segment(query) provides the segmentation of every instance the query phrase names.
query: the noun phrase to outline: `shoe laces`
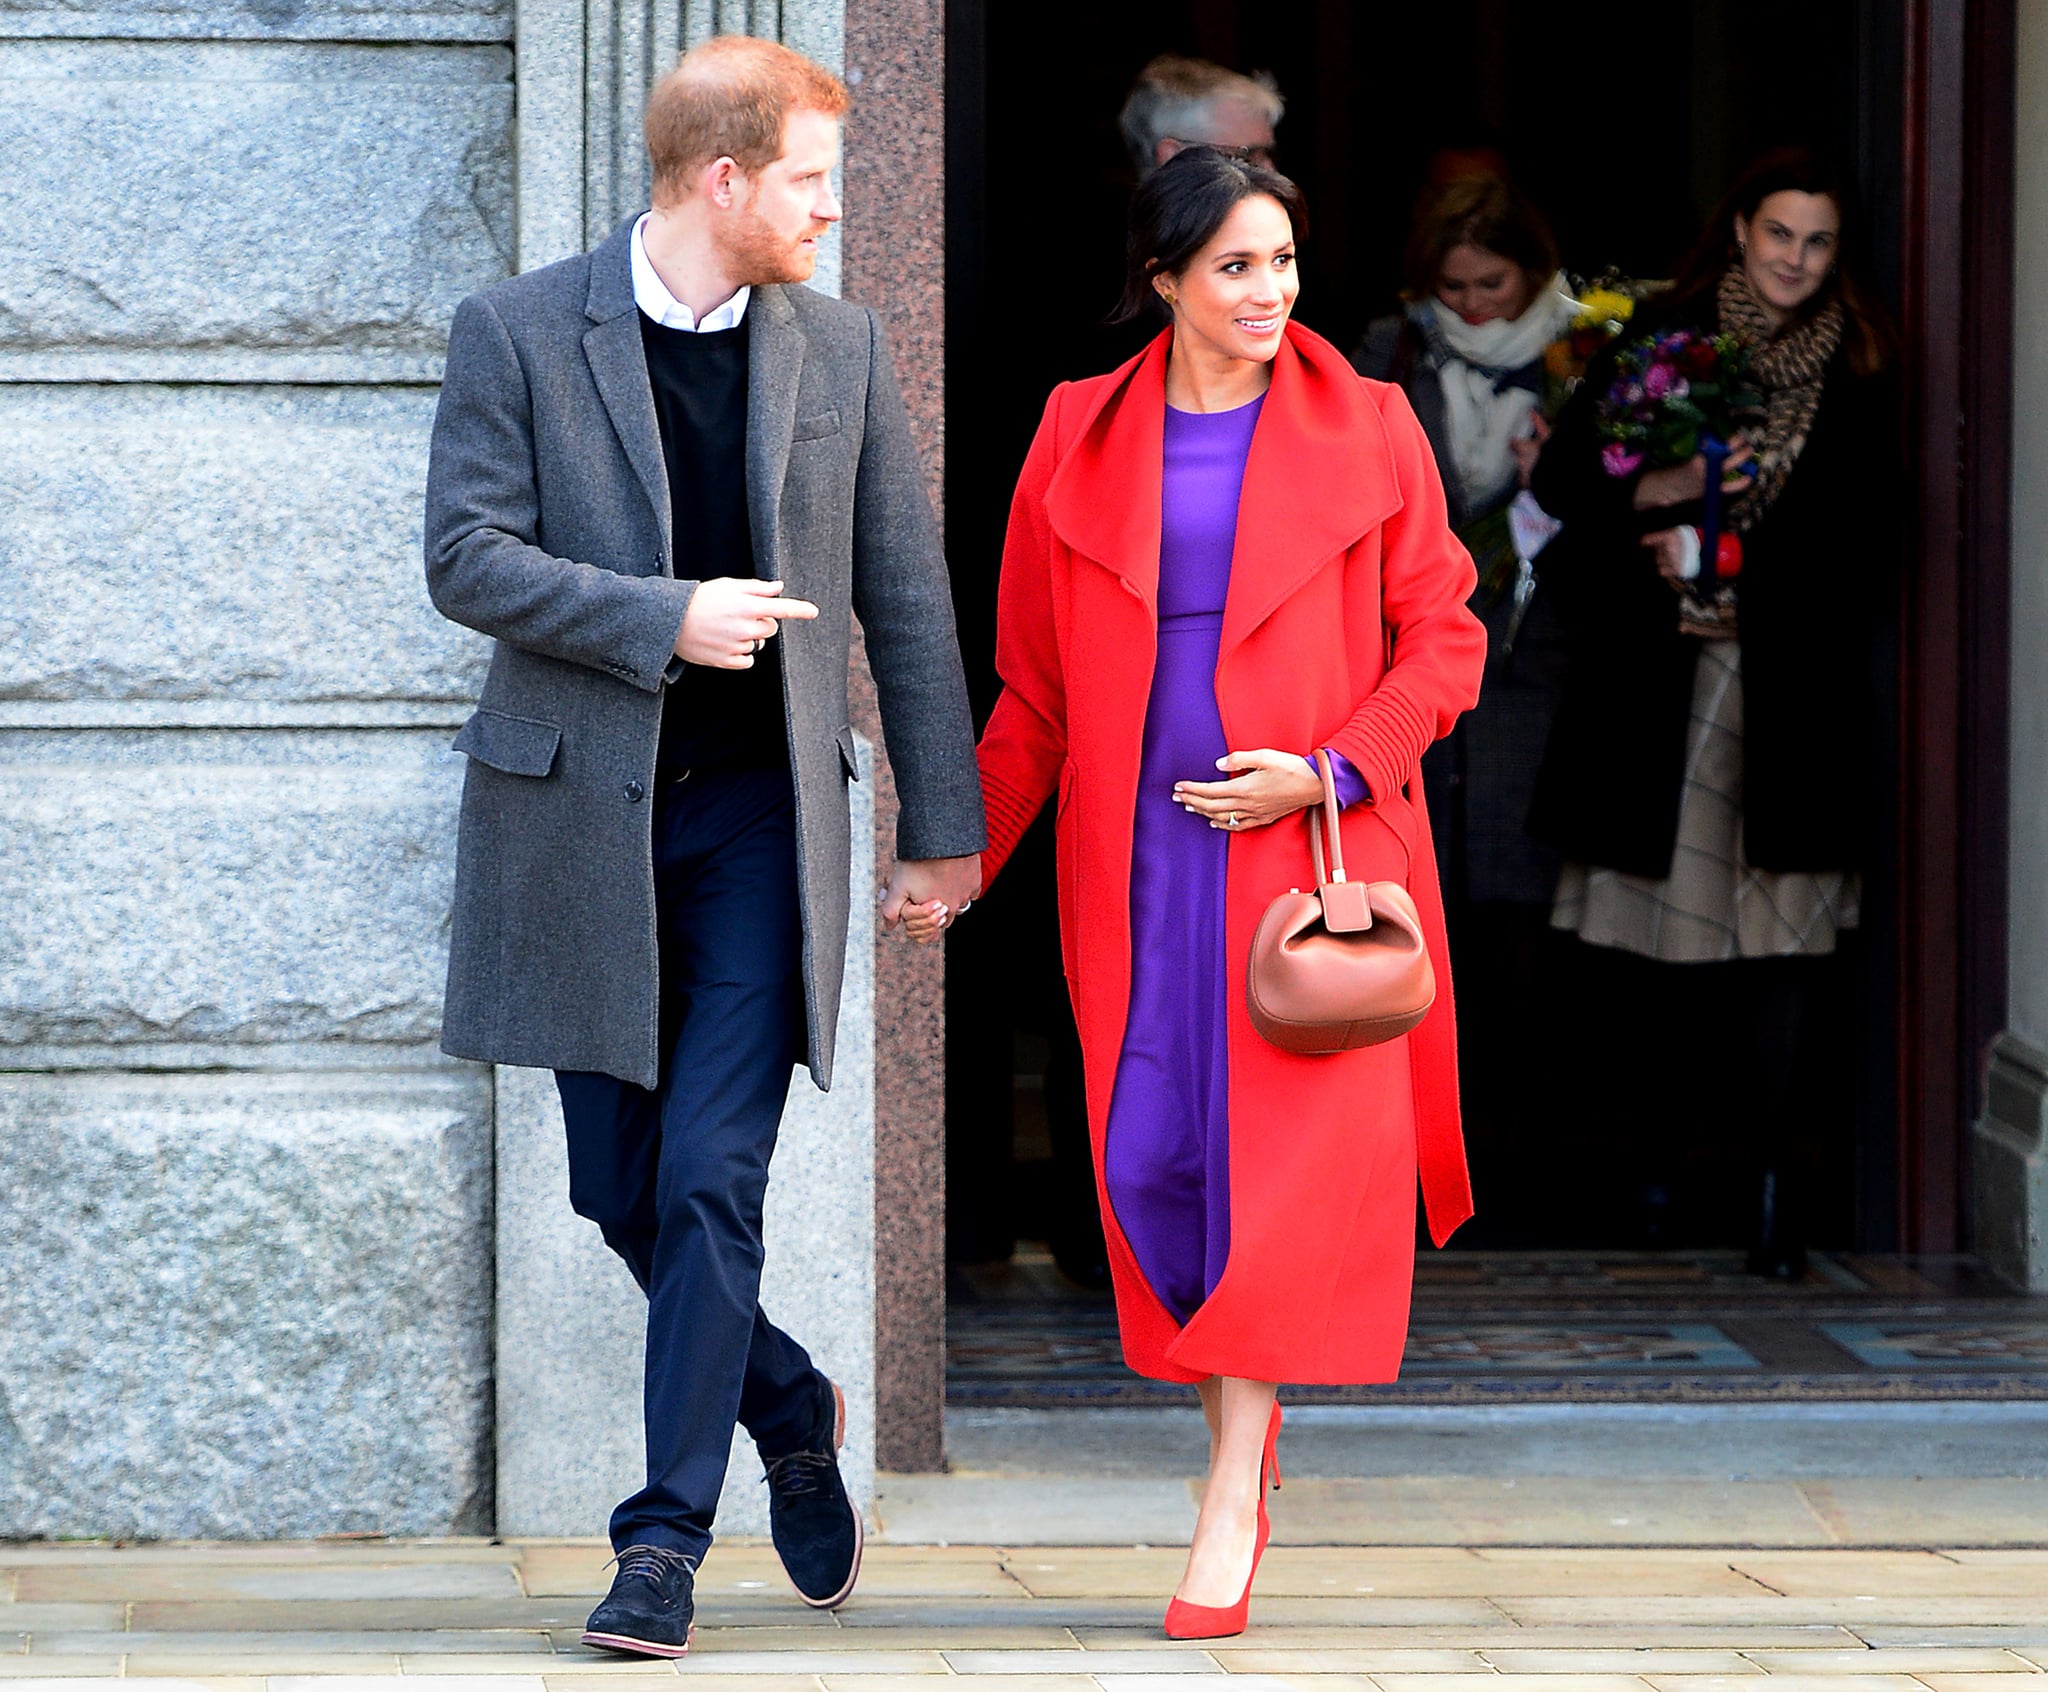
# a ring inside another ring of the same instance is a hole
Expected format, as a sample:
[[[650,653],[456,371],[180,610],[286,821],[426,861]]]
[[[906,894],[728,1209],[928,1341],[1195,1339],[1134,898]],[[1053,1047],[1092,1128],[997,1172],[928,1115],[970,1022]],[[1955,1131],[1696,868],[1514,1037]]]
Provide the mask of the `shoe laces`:
[[[616,1567],[620,1578],[642,1581],[658,1589],[664,1588],[678,1571],[694,1577],[696,1561],[683,1553],[668,1547],[646,1544],[637,1544],[626,1548],[613,1558],[610,1565]]]
[[[836,1458],[829,1452],[798,1451],[774,1460],[765,1465],[764,1481],[775,1492],[786,1498],[823,1493],[825,1474],[836,1467]]]

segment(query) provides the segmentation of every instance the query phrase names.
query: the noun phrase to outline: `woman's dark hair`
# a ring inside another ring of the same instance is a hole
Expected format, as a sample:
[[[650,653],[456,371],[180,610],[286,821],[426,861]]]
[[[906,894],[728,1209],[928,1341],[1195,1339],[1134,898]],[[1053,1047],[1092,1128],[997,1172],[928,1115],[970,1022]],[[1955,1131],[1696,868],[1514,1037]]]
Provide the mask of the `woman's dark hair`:
[[[1419,206],[1404,255],[1404,297],[1415,302],[1434,294],[1447,256],[1459,246],[1470,245],[1506,258],[1524,272],[1533,291],[1543,289],[1559,268],[1559,249],[1548,223],[1531,201],[1504,178],[1486,174],[1459,175],[1426,193]]]
[[[1763,202],[1779,192],[1793,192],[1826,197],[1834,202],[1841,220],[1835,271],[1805,307],[1802,316],[1810,317],[1838,298],[1846,316],[1842,347],[1852,369],[1862,376],[1876,373],[1892,359],[1897,341],[1888,313],[1869,285],[1865,271],[1866,232],[1857,195],[1849,178],[1831,161],[1807,147],[1784,147],[1762,154],[1743,171],[1711,215],[1700,238],[1677,271],[1672,291],[1674,301],[1710,300],[1725,272],[1741,258],[1734,220],[1752,221]]]
[[[1141,317],[1150,306],[1171,316],[1152,284],[1154,276],[1178,274],[1214,237],[1235,207],[1248,198],[1263,196],[1276,201],[1288,215],[1297,242],[1306,235],[1307,209],[1299,188],[1286,176],[1211,145],[1187,146],[1150,173],[1139,186],[1132,202],[1126,248],[1126,275],[1122,298],[1110,321],[1121,324]]]

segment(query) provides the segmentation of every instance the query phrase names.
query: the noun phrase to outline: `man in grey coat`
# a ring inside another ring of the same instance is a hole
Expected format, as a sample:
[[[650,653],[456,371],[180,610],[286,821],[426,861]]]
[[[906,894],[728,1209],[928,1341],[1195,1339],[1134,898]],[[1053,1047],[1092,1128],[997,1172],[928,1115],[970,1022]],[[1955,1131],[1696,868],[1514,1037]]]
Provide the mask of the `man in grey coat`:
[[[454,743],[467,754],[443,1046],[456,1056],[555,1069],[563,1102],[574,1208],[595,1222],[647,1293],[647,1484],[613,1513],[616,1579],[585,1640],[640,1655],[682,1656],[690,1641],[695,1567],[707,1548],[735,1421],[747,1426],[767,1466],[775,1544],[806,1603],[842,1603],[859,1572],[861,1525],[837,1472],[844,1399],[758,1305],[767,1170],[794,1063],[828,1087],[849,917],[850,781],[860,779],[846,698],[851,617],[860,617],[903,807],[884,921],[913,903],[951,920],[977,892],[984,825],[945,563],[875,314],[801,289],[838,207],[829,184],[847,92],[829,72],[776,43],[727,36],[692,51],[656,88],[647,110],[655,205],[592,252],[482,290],[457,310],[432,445],[425,528],[427,582],[438,609],[497,642],[479,708]]]

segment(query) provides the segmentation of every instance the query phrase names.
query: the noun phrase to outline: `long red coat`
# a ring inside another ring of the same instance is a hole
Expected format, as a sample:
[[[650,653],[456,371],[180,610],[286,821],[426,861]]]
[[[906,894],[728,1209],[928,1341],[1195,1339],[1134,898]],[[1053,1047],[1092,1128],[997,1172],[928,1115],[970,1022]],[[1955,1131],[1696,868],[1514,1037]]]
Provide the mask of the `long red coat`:
[[[1426,437],[1398,388],[1361,379],[1326,340],[1289,325],[1246,464],[1215,682],[1221,720],[1232,749],[1334,747],[1359,768],[1375,798],[1343,818],[1347,870],[1354,879],[1402,879],[1412,890],[1428,931],[1439,995],[1426,1021],[1404,1040],[1339,1056],[1301,1057],[1275,1049],[1252,1029],[1240,989],[1253,930],[1270,899],[1312,879],[1305,815],[1229,838],[1227,878],[1231,1250],[1221,1282],[1184,1328],[1162,1307],[1141,1273],[1102,1184],[1104,1134],[1130,998],[1133,813],[1156,644],[1167,335],[1113,374],[1056,388],[1019,478],[1002,567],[996,658],[1005,688],[979,747],[990,838],[983,876],[992,880],[1046,800],[1057,791],[1058,892],[1064,964],[1082,1043],[1091,1134],[1125,1355],[1138,1372],[1186,1382],[1217,1374],[1308,1383],[1393,1379],[1405,1336],[1413,1241],[1406,1224],[1362,1228],[1361,1121],[1400,1111],[1412,1131],[1432,1235],[1439,1245],[1472,1212],[1458,1106],[1453,1010],[1441,904],[1417,761],[1476,698],[1486,649],[1483,627],[1466,608],[1475,569],[1448,527],[1444,495]]]

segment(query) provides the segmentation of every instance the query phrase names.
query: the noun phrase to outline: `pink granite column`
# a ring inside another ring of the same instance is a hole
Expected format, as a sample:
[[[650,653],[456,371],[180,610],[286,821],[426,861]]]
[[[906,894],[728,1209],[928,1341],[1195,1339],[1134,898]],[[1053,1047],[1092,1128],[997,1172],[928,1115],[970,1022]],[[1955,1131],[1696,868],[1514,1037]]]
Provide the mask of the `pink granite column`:
[[[855,98],[845,131],[844,296],[877,309],[884,321],[935,503],[940,503],[944,440],[944,0],[847,0],[845,62]],[[943,955],[910,949],[899,937],[880,936],[876,974],[876,1264],[877,1464],[900,1472],[941,1468],[945,1317]],[[892,862],[896,809],[893,780],[884,772],[876,797],[877,862]],[[856,727],[880,742],[872,679],[857,658],[854,703]]]

